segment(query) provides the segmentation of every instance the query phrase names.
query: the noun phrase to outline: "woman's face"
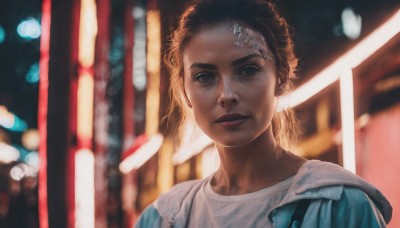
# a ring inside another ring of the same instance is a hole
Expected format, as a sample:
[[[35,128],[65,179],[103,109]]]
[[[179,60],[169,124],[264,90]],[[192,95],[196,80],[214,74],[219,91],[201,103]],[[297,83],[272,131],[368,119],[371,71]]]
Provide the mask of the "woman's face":
[[[271,122],[275,107],[276,99],[274,93],[276,81],[276,72],[273,57],[261,35],[257,32],[234,22],[226,22],[204,26],[192,37],[185,47],[183,53],[184,79],[184,89],[188,104],[192,108],[197,125],[212,139],[218,144],[227,147],[243,146],[251,142],[271,127]]]

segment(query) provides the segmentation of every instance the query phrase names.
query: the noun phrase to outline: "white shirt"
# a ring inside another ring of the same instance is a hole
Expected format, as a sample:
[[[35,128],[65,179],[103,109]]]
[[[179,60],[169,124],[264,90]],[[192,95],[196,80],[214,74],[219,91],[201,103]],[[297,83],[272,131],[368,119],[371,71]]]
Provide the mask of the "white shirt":
[[[190,228],[194,227],[209,228],[216,227],[220,228],[227,227],[231,228],[234,227],[242,228],[249,227],[272,227],[272,224],[268,220],[268,215],[270,211],[278,205],[286,194],[293,179],[292,177],[270,187],[251,193],[239,195],[226,196],[215,193],[212,189],[209,181],[203,185],[194,198],[190,214],[189,223],[188,222]]]

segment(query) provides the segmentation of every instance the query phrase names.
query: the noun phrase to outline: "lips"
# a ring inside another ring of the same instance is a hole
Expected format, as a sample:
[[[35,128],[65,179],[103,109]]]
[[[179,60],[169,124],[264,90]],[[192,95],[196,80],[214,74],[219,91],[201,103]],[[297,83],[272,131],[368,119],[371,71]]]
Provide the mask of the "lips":
[[[228,122],[232,122],[240,120],[246,119],[249,117],[238,113],[227,113],[229,114],[225,114],[219,117],[216,121],[217,123]]]

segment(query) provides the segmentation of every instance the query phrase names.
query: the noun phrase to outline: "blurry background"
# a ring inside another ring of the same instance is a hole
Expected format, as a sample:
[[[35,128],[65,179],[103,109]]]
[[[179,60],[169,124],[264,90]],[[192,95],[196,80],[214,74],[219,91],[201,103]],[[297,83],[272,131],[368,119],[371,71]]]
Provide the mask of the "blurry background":
[[[204,177],[213,172],[218,165],[218,156],[210,140],[188,121],[183,137],[176,137],[161,120],[168,107],[168,75],[161,60],[170,32],[176,25],[179,14],[188,3],[182,0],[63,0],[59,1],[43,0],[0,1],[0,227],[131,227],[139,213],[160,194],[179,182]],[[309,0],[305,1],[279,0],[277,4],[293,29],[296,51],[300,59],[300,65],[292,96],[282,98],[280,105],[294,107],[299,118],[303,133],[292,151],[308,159],[319,159],[339,164],[363,177],[378,187],[388,198],[394,208],[393,218],[389,227],[400,227],[400,180],[397,174],[400,170],[400,4],[398,0],[375,1],[371,0]]]

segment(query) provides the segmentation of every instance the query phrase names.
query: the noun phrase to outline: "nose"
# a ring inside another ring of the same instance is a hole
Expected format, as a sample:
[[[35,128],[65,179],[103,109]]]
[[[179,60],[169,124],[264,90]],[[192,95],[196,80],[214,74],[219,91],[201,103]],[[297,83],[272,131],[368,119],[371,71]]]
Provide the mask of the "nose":
[[[227,106],[237,104],[239,101],[239,97],[235,88],[234,82],[230,79],[223,79],[222,81],[221,79],[220,89],[218,99],[218,104],[224,107]]]

